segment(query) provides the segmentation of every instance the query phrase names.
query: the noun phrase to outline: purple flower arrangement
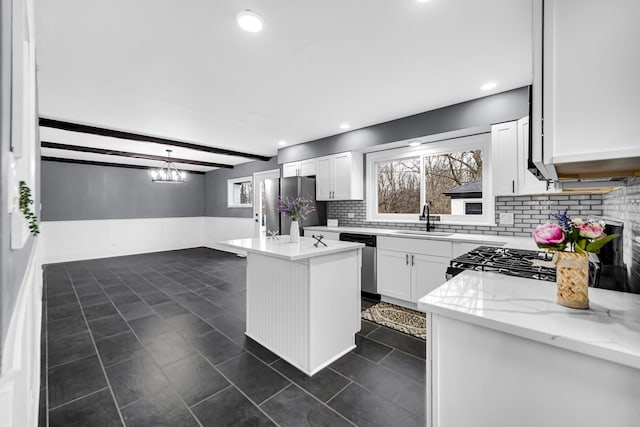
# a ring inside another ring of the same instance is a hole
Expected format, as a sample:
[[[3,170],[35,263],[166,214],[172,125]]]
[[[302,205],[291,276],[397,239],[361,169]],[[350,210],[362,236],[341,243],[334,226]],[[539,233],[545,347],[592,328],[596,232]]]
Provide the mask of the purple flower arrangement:
[[[604,223],[593,219],[584,220],[580,218],[570,219],[566,210],[561,214],[550,214],[550,216],[556,219],[558,223],[548,223],[540,225],[534,230],[533,235],[534,240],[539,247],[552,251],[574,251],[578,253],[584,253],[588,252],[597,253],[606,244],[617,237],[617,234],[607,235],[604,232]]]
[[[279,198],[278,205],[278,211],[290,217],[293,221],[306,220],[309,214],[315,211],[315,207],[312,201],[306,197],[302,196],[300,197],[293,197]]]

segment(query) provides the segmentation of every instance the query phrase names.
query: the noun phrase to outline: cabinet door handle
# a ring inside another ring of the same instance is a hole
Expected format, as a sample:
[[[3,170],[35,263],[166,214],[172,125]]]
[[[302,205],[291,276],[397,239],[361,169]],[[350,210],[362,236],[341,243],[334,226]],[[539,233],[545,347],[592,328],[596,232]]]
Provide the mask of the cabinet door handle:
[[[406,265],[409,265],[409,255],[407,254],[405,254],[405,261]]]
[[[414,263],[414,256],[412,253],[411,258],[411,264],[413,267]]]
[[[512,180],[512,193],[515,194],[515,180]]]

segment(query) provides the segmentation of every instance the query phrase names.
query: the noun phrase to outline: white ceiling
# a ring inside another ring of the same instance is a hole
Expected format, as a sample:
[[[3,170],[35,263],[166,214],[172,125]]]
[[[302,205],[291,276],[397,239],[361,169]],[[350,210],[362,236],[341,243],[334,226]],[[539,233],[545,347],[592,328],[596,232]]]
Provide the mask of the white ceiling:
[[[346,121],[359,128],[530,84],[532,79],[531,34],[531,0],[333,0],[199,0],[177,1],[139,0],[36,0],[36,35],[40,107],[41,116],[264,155],[275,155],[279,139],[295,144],[339,133],[339,123]],[[43,141],[115,148],[110,138],[43,129]],[[267,24],[261,33],[244,33],[235,23],[236,14],[247,7],[261,14]],[[235,164],[251,160],[176,149],[174,156]],[[164,155],[164,146],[119,140],[117,149]],[[488,81],[498,81],[497,88],[485,93],[478,88]]]

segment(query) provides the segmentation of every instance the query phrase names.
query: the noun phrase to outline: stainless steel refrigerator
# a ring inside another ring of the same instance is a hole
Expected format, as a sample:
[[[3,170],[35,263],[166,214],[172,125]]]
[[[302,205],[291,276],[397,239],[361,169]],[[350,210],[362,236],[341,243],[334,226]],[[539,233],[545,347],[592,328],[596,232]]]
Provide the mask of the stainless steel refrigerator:
[[[278,213],[278,201],[279,197],[298,197],[303,196],[309,198],[314,204],[316,210],[310,214],[306,220],[300,221],[301,235],[303,235],[302,227],[316,225],[326,225],[326,202],[320,202],[316,201],[316,180],[312,177],[288,177],[290,178],[273,179],[265,180],[264,183],[262,202],[263,214],[262,224],[266,227],[267,232],[274,231],[278,231],[280,235],[289,235],[291,220],[285,215]]]

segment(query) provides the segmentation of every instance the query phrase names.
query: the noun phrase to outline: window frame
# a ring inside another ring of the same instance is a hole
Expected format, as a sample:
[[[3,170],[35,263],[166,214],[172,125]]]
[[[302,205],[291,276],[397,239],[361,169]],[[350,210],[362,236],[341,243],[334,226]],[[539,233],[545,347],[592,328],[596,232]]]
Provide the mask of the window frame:
[[[253,191],[255,191],[254,187],[253,176],[245,176],[247,177],[232,178],[227,180],[227,208],[253,208]],[[252,197],[250,197],[250,202],[246,204],[236,203],[234,200],[234,186],[239,183],[243,183],[245,182],[251,182],[251,187]]]
[[[401,222],[424,223],[418,219],[420,213],[404,214],[390,214],[378,213],[377,164],[381,162],[405,159],[415,157],[420,157],[421,176],[420,187],[420,207],[425,205],[425,189],[424,156],[439,155],[454,152],[474,150],[482,150],[483,168],[482,174],[483,186],[482,193],[483,215],[451,215],[433,214],[441,217],[439,223],[448,224],[489,225],[495,225],[495,202],[493,194],[493,188],[491,168],[491,133],[483,133],[473,135],[432,142],[426,141],[426,137],[422,139],[410,139],[411,142],[422,142],[422,145],[415,147],[406,147],[370,153],[367,154],[366,209],[366,220],[370,222]]]

